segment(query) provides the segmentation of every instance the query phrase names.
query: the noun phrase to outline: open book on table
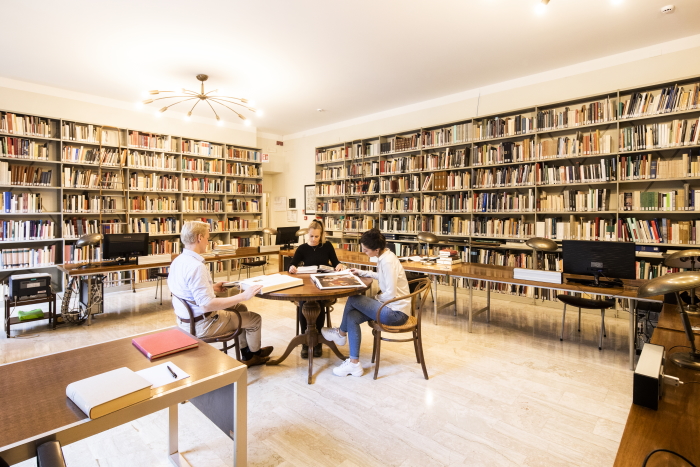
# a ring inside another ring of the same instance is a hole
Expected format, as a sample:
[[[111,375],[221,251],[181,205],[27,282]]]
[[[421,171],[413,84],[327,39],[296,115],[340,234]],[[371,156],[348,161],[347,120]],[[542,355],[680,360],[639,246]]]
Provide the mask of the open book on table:
[[[270,275],[258,276],[248,279],[242,280],[239,282],[240,288],[244,291],[251,287],[258,285],[262,285],[263,287],[259,294],[263,294],[289,288],[303,285],[303,279],[277,273]]]
[[[318,288],[322,290],[331,289],[344,288],[365,287],[365,284],[355,275],[348,271],[341,271],[327,274],[313,274],[310,276]]]

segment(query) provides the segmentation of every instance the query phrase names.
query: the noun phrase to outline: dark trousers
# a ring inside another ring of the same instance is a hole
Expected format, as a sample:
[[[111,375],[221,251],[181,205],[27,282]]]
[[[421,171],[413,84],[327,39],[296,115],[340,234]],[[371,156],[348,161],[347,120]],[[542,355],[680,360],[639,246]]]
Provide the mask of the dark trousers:
[[[297,314],[300,324],[300,333],[302,334],[306,332],[307,326],[307,321],[302,312],[303,304],[305,302],[301,302],[301,306],[297,309]],[[325,317],[326,315],[325,311],[325,307],[321,306],[321,311],[318,316],[316,322],[316,327],[319,332],[325,325]]]

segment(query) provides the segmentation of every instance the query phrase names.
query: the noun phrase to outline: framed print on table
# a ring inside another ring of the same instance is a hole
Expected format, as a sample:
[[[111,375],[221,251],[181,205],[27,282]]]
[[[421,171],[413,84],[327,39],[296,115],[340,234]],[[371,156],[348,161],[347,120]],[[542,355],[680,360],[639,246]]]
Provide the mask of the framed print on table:
[[[316,204],[315,185],[305,185],[304,189],[305,199],[305,214],[316,214]]]

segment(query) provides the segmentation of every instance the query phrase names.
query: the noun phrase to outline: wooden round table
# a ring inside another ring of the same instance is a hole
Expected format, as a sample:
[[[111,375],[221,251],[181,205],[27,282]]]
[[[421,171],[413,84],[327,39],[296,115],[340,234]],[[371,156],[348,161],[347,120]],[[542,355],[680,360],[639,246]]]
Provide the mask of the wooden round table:
[[[346,358],[337,348],[334,342],[326,340],[316,328],[316,320],[321,311],[321,306],[319,302],[355,295],[365,292],[372,284],[372,278],[359,277],[365,283],[365,287],[347,288],[324,290],[319,289],[311,279],[309,274],[290,274],[286,272],[281,273],[304,280],[304,285],[259,295],[263,299],[297,302],[303,302],[302,312],[307,321],[307,328],[305,333],[297,336],[292,339],[283,355],[279,359],[267,361],[267,365],[278,365],[287,358],[294,348],[305,343],[309,349],[308,385],[312,383],[313,360],[313,347],[318,344],[326,344],[342,361]]]

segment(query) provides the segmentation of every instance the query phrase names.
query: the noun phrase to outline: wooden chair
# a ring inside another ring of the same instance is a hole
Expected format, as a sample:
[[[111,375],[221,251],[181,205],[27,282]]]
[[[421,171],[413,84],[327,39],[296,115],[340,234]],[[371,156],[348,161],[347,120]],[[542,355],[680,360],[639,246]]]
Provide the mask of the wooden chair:
[[[209,343],[221,342],[223,345],[222,351],[226,354],[228,354],[228,350],[235,346],[236,358],[237,360],[241,361],[239,338],[241,331],[241,325],[242,321],[239,311],[228,309],[227,311],[235,313],[238,319],[238,326],[234,332],[219,336],[203,338],[199,338],[204,342]],[[171,295],[183,304],[189,315],[190,334],[196,337],[196,325],[193,312],[190,304],[191,302],[173,294]],[[227,344],[233,340],[233,345]]]
[[[416,354],[417,362],[421,364],[425,380],[429,379],[425,363],[422,344],[421,321],[422,310],[424,309],[424,304],[431,286],[430,279],[425,278],[409,281],[409,286],[415,284],[415,291],[405,296],[395,298],[384,303],[377,311],[376,320],[367,322],[372,329],[374,340],[372,359],[372,364],[376,360],[374,378],[376,381],[378,374],[380,359],[380,351],[381,341],[396,342],[408,342],[413,341]],[[411,314],[405,324],[398,326],[390,326],[382,324],[380,321],[381,312],[383,308],[392,303],[404,299],[411,299]],[[382,332],[393,334],[406,333],[411,332],[413,337],[405,339],[391,339],[382,337]]]

